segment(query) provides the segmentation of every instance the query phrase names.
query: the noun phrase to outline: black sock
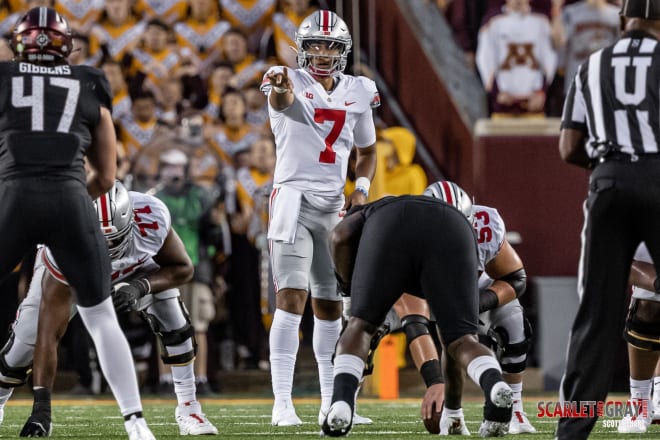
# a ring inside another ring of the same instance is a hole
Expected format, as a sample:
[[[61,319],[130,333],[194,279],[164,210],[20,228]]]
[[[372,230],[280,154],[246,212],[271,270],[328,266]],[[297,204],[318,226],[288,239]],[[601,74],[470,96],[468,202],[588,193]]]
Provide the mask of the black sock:
[[[335,376],[334,381],[334,385],[332,403],[339,401],[344,401],[348,403],[353,411],[354,405],[355,394],[359,384],[358,378],[351,374],[346,373],[342,373]]]
[[[32,413],[34,414],[38,413],[43,414],[47,414],[50,418],[51,412],[51,394],[49,388],[40,387],[33,389],[34,396],[34,400]]]
[[[498,382],[503,380],[501,372],[494,368],[492,368],[483,372],[479,379],[479,383],[482,389],[486,395],[489,400],[491,388]]]
[[[125,416],[124,415],[124,420],[127,421],[128,421],[132,418],[130,417],[136,416],[136,418],[143,418],[143,414],[142,411],[138,411],[138,412],[131,413]]]

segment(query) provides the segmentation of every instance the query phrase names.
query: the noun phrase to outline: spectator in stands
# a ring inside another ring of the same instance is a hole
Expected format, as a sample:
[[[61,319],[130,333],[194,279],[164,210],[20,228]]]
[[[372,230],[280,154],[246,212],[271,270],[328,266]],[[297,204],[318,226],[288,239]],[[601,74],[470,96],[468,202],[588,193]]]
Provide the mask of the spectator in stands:
[[[578,66],[587,60],[588,56],[595,51],[614,43],[618,37],[620,24],[619,8],[610,4],[605,0],[583,0],[563,7],[561,15],[552,22],[555,32],[556,45],[563,48],[564,86],[564,93],[567,91],[577,71]]]
[[[54,5],[55,10],[67,20],[71,28],[83,35],[87,35],[94,24],[98,22],[103,12],[104,0],[98,0],[83,1],[77,0],[57,0]]]
[[[401,195],[408,194],[417,195],[422,194],[427,185],[427,178],[425,173],[420,165],[412,163],[414,158],[416,147],[416,139],[413,133],[409,130],[403,127],[392,127],[383,130],[383,137],[390,142],[391,147],[386,157],[385,186],[385,193],[389,195]]]
[[[2,0],[0,3],[0,36],[4,36],[9,34],[13,28],[20,16],[20,13],[12,9],[9,0]]]
[[[280,11],[273,13],[272,34],[272,38],[276,55],[280,64],[293,68],[297,68],[297,52],[295,49],[295,33],[304,18],[312,14],[318,7],[310,0],[280,0]]]
[[[260,84],[256,82],[251,82],[242,89],[246,104],[246,120],[254,129],[262,134],[267,136],[271,134],[267,103],[267,98],[260,90]]]
[[[209,121],[215,121],[220,113],[220,108],[222,101],[222,97],[224,94],[234,73],[234,68],[229,62],[219,62],[214,65],[208,80],[208,103],[205,109],[205,118]]]
[[[157,113],[157,104],[153,92],[146,90],[139,90],[131,95],[131,116],[121,120],[119,124],[119,138],[123,143],[130,159],[132,159],[142,147],[150,141],[156,132],[158,124]]]
[[[121,64],[113,58],[107,57],[102,62],[101,67],[107,78],[109,83],[112,95],[112,116],[115,123],[131,116],[132,103],[127,84],[123,74]]]
[[[213,4],[212,0],[189,0],[188,12],[184,19],[174,24],[174,31],[176,35],[177,45],[182,48],[185,53],[193,59],[199,71],[204,78],[208,77],[215,63],[220,61],[222,57],[222,51],[221,38],[230,27],[228,22],[219,20],[217,8]]]
[[[248,51],[248,39],[245,33],[238,28],[232,28],[226,32],[223,38],[223,55],[226,61],[230,63],[234,70],[231,86],[240,89],[246,84],[252,81],[261,81],[263,75],[270,65],[265,61],[257,58]]]
[[[242,151],[249,151],[252,143],[256,141],[259,135],[254,129],[246,120],[247,109],[244,96],[240,91],[233,89],[229,89],[224,95],[219,117],[221,123],[217,128],[216,133],[210,138],[210,143],[220,160],[225,163],[235,166],[235,155]]]
[[[219,0],[221,14],[221,18],[229,22],[232,27],[239,29],[246,35],[248,39],[247,43],[251,53],[257,54],[263,45],[262,38],[264,34],[269,28],[272,22],[272,16],[275,10],[276,4],[276,0]]]
[[[183,85],[180,78],[170,76],[163,81],[159,88],[159,94],[157,114],[158,119],[169,126],[174,127],[179,123],[180,117],[180,113],[183,109]]]
[[[181,66],[182,59],[175,45],[170,42],[172,29],[167,23],[157,18],[153,18],[147,22],[146,28],[140,45],[124,56],[123,64],[128,66],[129,83],[139,85],[143,80],[142,76],[146,77],[144,81],[146,87],[160,87],[167,78]]]
[[[91,56],[100,61],[105,55],[119,61],[123,59],[124,54],[130,52],[138,44],[145,29],[145,23],[138,20],[133,11],[131,5],[131,0],[105,0],[104,11],[98,23],[93,26],[90,32],[90,50]]]
[[[543,117],[546,97],[546,91],[554,76],[557,63],[557,56],[552,46],[550,23],[546,16],[531,12],[530,0],[507,0],[502,13],[494,16],[480,29],[476,58],[476,64],[489,97],[490,109],[493,117],[520,115]]]
[[[172,226],[181,238],[195,268],[194,280],[180,288],[181,296],[189,312],[194,329],[197,346],[195,369],[197,393],[202,395],[211,393],[207,375],[208,349],[207,332],[208,326],[215,314],[214,300],[210,285],[212,281],[212,276],[205,267],[207,262],[199,258],[207,254],[200,246],[200,221],[205,212],[212,206],[213,202],[209,194],[201,187],[188,180],[188,157],[182,150],[174,148],[167,151],[160,157],[159,176],[161,189],[155,196],[162,200],[171,212]],[[162,385],[167,382],[167,375],[160,380]]]
[[[135,0],[135,12],[142,20],[149,20],[157,18],[165,22],[170,25],[182,19],[185,15],[187,10],[188,4],[187,0]]]

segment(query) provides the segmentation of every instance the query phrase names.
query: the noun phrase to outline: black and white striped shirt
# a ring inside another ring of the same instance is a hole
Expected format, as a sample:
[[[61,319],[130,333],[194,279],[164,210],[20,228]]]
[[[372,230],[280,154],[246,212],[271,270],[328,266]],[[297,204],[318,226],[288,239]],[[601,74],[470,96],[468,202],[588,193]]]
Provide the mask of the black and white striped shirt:
[[[568,92],[564,105],[562,120],[562,128],[578,129],[588,133],[588,141],[585,147],[589,156],[593,158],[599,157],[603,153],[598,147],[633,155],[659,153],[660,140],[660,42],[645,32],[634,31],[626,34],[615,44],[592,54],[586,62],[581,65]]]

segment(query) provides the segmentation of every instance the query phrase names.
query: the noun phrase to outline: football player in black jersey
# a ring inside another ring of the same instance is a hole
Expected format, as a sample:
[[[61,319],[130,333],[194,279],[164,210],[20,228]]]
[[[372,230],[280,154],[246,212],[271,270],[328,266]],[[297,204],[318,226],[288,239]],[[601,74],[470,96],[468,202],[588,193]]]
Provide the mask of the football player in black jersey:
[[[75,294],[81,318],[94,338],[96,346],[102,345],[113,360],[113,373],[118,368],[123,371],[126,382],[117,398],[121,405],[130,439],[154,439],[143,418],[137,380],[128,344],[118,324],[111,299],[110,272],[111,268],[107,245],[99,228],[92,200],[109,190],[114,183],[116,168],[115,134],[111,116],[111,97],[107,80],[100,70],[85,66],[70,66],[67,59],[72,49],[72,33],[65,19],[52,8],[38,7],[30,10],[19,19],[13,31],[10,44],[15,57],[11,62],[0,62],[0,203],[0,279],[9,274],[25,254],[40,243],[48,245]],[[52,428],[50,412],[50,392],[37,373],[34,377],[35,402],[32,415],[21,432],[21,436],[38,437],[49,435]],[[43,361],[38,355],[34,360],[35,372]],[[91,170],[88,175],[85,170],[85,157]],[[100,359],[102,365],[109,365],[109,360]]]

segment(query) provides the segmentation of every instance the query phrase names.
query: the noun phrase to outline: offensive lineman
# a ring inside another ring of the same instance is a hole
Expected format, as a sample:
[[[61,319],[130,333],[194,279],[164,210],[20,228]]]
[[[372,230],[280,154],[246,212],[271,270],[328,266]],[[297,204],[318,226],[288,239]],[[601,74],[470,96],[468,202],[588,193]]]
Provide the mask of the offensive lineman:
[[[303,20],[296,33],[299,70],[280,66],[271,68],[265,75],[261,88],[268,96],[270,123],[276,142],[276,159],[268,235],[276,293],[276,307],[269,337],[271,371],[274,400],[271,423],[275,426],[302,425],[292,402],[292,386],[299,341],[298,331],[309,291],[311,290],[314,319],[313,347],[319,370],[321,401],[318,422],[322,423],[330,406],[333,376],[332,358],[341,328],[341,298],[338,293],[328,243],[330,232],[339,221],[341,211],[366,202],[371,179],[374,175],[376,163],[376,137],[372,111],[381,102],[374,82],[364,77],[356,77],[343,74],[352,42],[347,25],[333,11],[319,10]],[[343,195],[350,151],[357,146],[356,190],[345,200]]]
[[[480,435],[488,437],[506,434],[512,411],[512,390],[502,379],[501,369],[491,352],[477,341],[478,306],[477,285],[477,248],[473,228],[462,212],[450,204],[422,196],[385,197],[366,205],[353,208],[333,231],[332,250],[338,278],[343,290],[351,294],[351,316],[339,340],[335,357],[334,384],[332,404],[322,428],[327,436],[346,436],[351,429],[356,390],[362,375],[371,340],[390,309],[404,291],[425,298],[437,319],[441,337],[447,353],[456,366],[466,369],[468,374],[484,391],[485,402]],[[468,210],[472,208],[466,194],[461,200]],[[455,380],[454,376],[448,376],[447,381]]]
[[[114,302],[118,311],[137,310],[158,338],[163,363],[171,365],[178,405],[174,414],[181,435],[216,435],[218,431],[203,414],[200,403],[196,400],[193,364],[195,353],[194,333],[186,310],[182,306],[177,287],[189,281],[193,272],[192,264],[179,237],[171,226],[170,213],[160,200],[150,195],[127,191],[118,180],[111,191],[98,198],[95,202],[99,223],[108,243],[112,266],[112,282],[115,287]],[[57,346],[71,316],[70,289],[47,247],[39,249],[34,269],[34,274],[26,299],[21,303],[10,340],[0,352],[0,414],[14,387],[25,383],[33,354],[43,353],[48,362],[43,372],[34,372],[43,375],[52,386],[57,364]],[[39,313],[40,303],[44,312]]]
[[[485,339],[490,347],[495,349],[503,371],[503,378],[513,390],[513,411],[508,433],[513,434],[537,432],[526,416],[522,403],[522,378],[531,336],[531,330],[518,299],[526,290],[526,275],[521,259],[505,238],[505,225],[498,211],[490,207],[474,204],[469,211],[464,212],[473,223],[477,234],[479,285],[479,331],[480,339]],[[440,435],[456,434],[469,435],[463,419],[461,406],[462,386],[452,386],[462,382],[462,373],[450,364],[445,376],[454,375],[444,393],[437,391],[442,378],[439,373],[438,357],[434,342],[425,343],[424,339],[430,339],[433,331],[428,320],[428,307],[421,299],[405,294],[395,307],[410,342],[411,353],[420,369],[428,388],[422,406],[422,416],[430,417],[433,401],[439,409],[444,394],[445,403],[440,422]],[[456,186],[453,182],[441,181],[430,185],[423,194],[440,199],[459,208]]]

